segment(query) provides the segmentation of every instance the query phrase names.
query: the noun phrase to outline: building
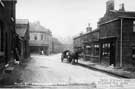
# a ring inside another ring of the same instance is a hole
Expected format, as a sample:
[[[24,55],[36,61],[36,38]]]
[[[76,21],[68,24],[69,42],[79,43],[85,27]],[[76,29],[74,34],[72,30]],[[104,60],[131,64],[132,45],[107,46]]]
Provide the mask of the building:
[[[16,22],[16,32],[18,36],[17,35],[18,39],[17,41],[16,39],[17,43],[18,44],[16,44],[19,51],[19,54],[22,60],[23,59],[25,58],[25,59],[29,57],[30,56],[29,47],[29,21],[26,19],[17,19]]]
[[[90,25],[86,28],[87,32],[88,33],[82,34],[81,35],[74,38],[74,50],[81,50],[83,53],[83,57],[85,60],[89,60],[95,62],[99,62],[99,29],[96,29],[92,31],[93,30],[90,30],[88,31],[89,28],[91,28]]]
[[[16,2],[18,1],[14,0],[0,0],[0,65],[3,64],[8,64],[8,62],[12,60],[14,56],[14,52],[13,51],[15,47],[15,33],[16,35],[15,30],[15,18],[16,20],[15,14]]]
[[[113,65],[112,64],[116,66],[125,67],[130,65],[133,66],[135,65],[134,57],[135,53],[134,54],[135,42],[135,28],[134,30],[135,24],[135,12],[131,12],[125,11],[124,4],[122,4],[119,10],[115,10],[114,7],[114,0],[108,0],[106,4],[106,12],[104,16],[99,20],[98,25],[100,29],[100,48],[101,46],[100,58],[101,62],[103,62],[109,65]]]
[[[108,0],[106,3],[106,12],[103,17],[99,20],[97,30],[94,30],[81,36],[74,38],[74,46],[76,46],[80,44],[84,44],[80,47],[84,47],[87,46],[88,47],[90,51],[91,49],[90,53],[88,52],[89,56],[91,54],[93,55],[94,52],[92,49],[96,48],[99,52],[97,54],[99,60],[97,61],[100,63],[109,66],[111,65],[117,67],[131,67],[135,65],[135,12],[133,12],[125,11],[124,4],[121,4],[121,8],[119,10],[115,10],[114,8],[115,4],[114,5],[114,0]],[[84,52],[85,56],[87,54],[85,53],[88,49],[86,49],[84,48]],[[96,60],[94,59],[90,57],[89,60]],[[95,44],[95,46],[91,46],[91,44]],[[94,38],[96,40],[91,40]],[[80,39],[84,41],[79,41]],[[77,41],[78,39],[78,43]],[[83,39],[84,38],[86,39]]]
[[[35,23],[30,24],[30,42],[29,40],[30,48],[30,52],[33,53],[41,53],[39,52],[43,51],[43,53],[47,55],[51,53],[52,51],[52,34],[50,30],[45,28],[42,26],[41,26],[39,22]]]

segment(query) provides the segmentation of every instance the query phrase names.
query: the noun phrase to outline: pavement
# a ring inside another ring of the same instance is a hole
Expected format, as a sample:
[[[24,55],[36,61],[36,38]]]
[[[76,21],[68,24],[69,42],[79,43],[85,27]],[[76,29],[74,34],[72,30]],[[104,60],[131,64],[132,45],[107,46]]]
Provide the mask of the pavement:
[[[135,72],[122,69],[123,68],[114,68],[116,67],[102,65],[98,63],[94,63],[90,61],[86,61],[82,59],[78,61],[80,62],[78,64],[81,66],[95,70],[103,72],[109,74],[120,77],[130,79],[134,79],[135,77]]]

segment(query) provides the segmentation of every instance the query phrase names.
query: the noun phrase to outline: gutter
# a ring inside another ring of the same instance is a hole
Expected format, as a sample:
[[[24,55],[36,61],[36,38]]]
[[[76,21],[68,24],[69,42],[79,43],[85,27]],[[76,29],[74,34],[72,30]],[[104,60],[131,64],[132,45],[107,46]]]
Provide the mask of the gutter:
[[[124,16],[120,16],[114,19],[110,20],[109,20],[103,23],[99,24],[99,26],[103,25],[116,21],[120,19],[120,20],[123,19],[135,19],[135,17],[128,17]]]

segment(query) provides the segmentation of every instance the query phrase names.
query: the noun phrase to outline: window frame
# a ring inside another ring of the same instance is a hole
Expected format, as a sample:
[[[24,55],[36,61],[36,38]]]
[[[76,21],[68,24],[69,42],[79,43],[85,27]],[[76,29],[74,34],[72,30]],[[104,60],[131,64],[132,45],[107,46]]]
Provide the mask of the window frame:
[[[135,21],[133,21],[133,31],[135,34]]]

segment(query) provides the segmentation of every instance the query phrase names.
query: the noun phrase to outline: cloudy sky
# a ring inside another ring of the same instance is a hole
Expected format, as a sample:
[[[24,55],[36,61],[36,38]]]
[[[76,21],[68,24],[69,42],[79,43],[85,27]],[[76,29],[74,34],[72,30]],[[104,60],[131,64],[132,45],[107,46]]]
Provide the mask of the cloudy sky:
[[[97,24],[98,19],[104,15],[106,6],[105,3],[108,0],[17,0],[17,8],[16,10],[17,18],[25,19],[29,19],[30,22],[36,21],[40,21],[41,25],[45,26],[47,28],[51,29],[52,32],[54,36],[59,37],[72,37],[83,31],[84,33],[86,26],[87,28],[88,23],[91,23],[92,28],[95,29]],[[126,10],[133,11],[135,11],[135,0],[115,0],[115,8],[118,9],[121,2],[124,2]]]

